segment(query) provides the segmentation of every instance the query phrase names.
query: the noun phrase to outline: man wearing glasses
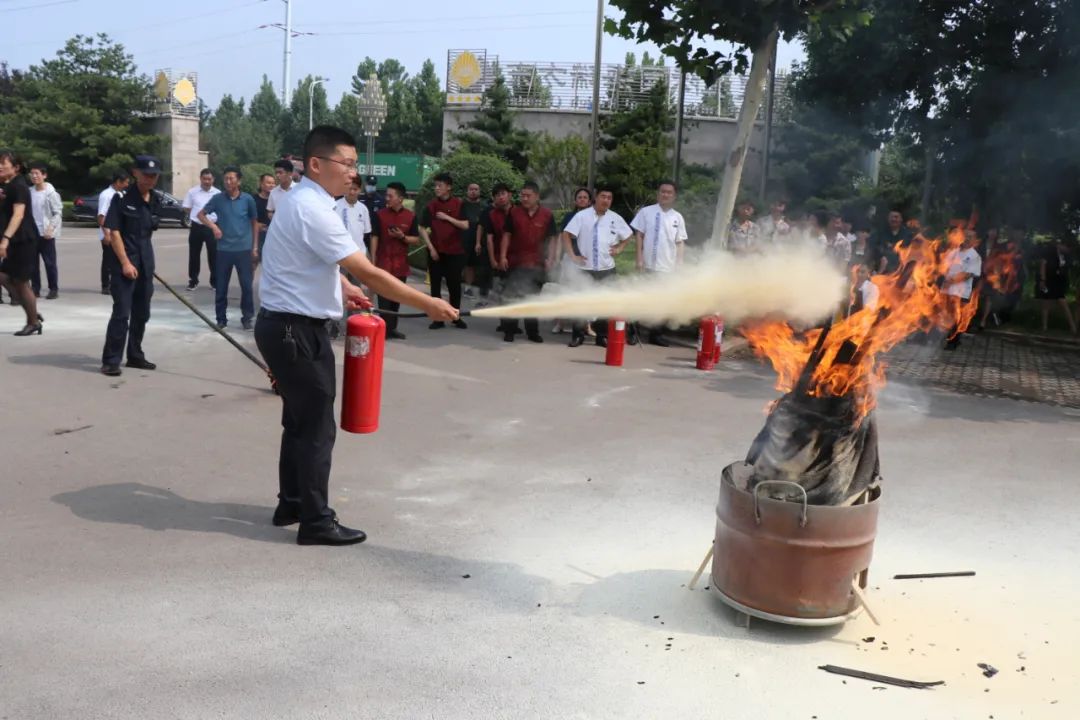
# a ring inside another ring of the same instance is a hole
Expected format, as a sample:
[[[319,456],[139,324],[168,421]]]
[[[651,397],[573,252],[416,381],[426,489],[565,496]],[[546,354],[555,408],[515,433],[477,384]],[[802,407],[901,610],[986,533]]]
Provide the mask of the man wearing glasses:
[[[366,533],[342,526],[328,503],[328,484],[336,427],[333,405],[336,392],[335,362],[328,325],[342,317],[344,308],[357,310],[371,305],[360,288],[339,272],[339,266],[380,296],[422,309],[434,321],[454,321],[459,313],[444,301],[419,292],[374,265],[359,248],[334,209],[335,197],[343,195],[356,176],[356,141],[348,132],[332,126],[319,126],[310,131],[304,143],[305,174],[275,214],[266,239],[261,290],[262,305],[255,327],[255,340],[277,382],[283,405],[283,430],[279,460],[279,502],[272,521],[277,527],[300,523],[297,539],[299,545],[347,545],[365,541]]]

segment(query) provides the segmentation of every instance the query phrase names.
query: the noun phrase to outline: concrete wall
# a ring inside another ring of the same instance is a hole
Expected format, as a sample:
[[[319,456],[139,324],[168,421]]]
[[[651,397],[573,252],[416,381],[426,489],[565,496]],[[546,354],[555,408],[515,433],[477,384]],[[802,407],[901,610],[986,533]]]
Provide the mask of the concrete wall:
[[[736,125],[735,120],[715,118],[685,119],[684,124],[682,159],[685,164],[693,163],[714,166],[722,165],[730,152],[735,133]],[[591,116],[588,112],[522,109],[518,115],[518,121],[524,129],[535,132],[546,132],[556,137],[576,135],[588,138],[591,125]],[[759,183],[761,175],[762,151],[764,143],[763,124],[758,123],[753,130],[744,172],[744,182]],[[443,150],[448,150],[450,134],[458,130],[477,115],[476,109],[446,108],[444,112],[444,131]]]
[[[160,188],[175,195],[182,196],[190,188],[198,184],[199,171],[208,164],[208,153],[199,150],[199,123],[198,118],[175,116],[163,116],[150,119],[149,123],[150,131],[163,136],[168,140],[168,148],[161,159],[165,167],[165,172],[159,183]]]

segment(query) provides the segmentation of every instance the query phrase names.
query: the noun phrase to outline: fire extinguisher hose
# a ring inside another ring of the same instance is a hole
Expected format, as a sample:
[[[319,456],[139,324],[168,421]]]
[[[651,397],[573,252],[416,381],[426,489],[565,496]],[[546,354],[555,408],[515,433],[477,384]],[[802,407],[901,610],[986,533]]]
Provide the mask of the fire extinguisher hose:
[[[428,318],[427,314],[422,312],[409,313],[379,309],[373,309],[372,312],[381,315],[386,315],[404,319],[413,319]],[[460,311],[459,315],[462,317],[466,317],[471,316],[471,311]]]
[[[219,327],[187,299],[175,290],[170,284],[165,281],[155,271],[154,278],[184,305],[205,323],[209,327],[223,337],[235,348],[264,372],[270,380],[271,388],[274,392],[278,392],[276,380],[266,364]]]

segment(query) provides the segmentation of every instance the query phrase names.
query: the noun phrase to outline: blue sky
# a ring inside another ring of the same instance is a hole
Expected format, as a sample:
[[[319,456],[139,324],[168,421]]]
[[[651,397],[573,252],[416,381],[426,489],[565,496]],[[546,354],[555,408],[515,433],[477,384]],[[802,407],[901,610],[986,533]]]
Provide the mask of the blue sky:
[[[373,2],[369,0],[293,0],[293,30],[308,33],[293,40],[292,81],[309,74],[328,76],[327,89],[334,104],[347,89],[358,62],[368,55],[378,60],[395,56],[414,74],[425,59],[431,58],[443,78],[448,48],[484,49],[506,61],[590,62],[593,55],[595,4],[586,0],[548,0],[532,3],[497,0],[469,5],[438,0],[412,0],[408,2]],[[251,98],[265,72],[279,90],[282,70],[283,31],[258,26],[284,22],[285,8],[283,0],[186,0],[181,3],[150,2],[146,0],[0,0],[0,24],[12,30],[0,52],[0,59],[20,69],[53,55],[72,35],[105,32],[125,46],[146,75],[160,68],[198,72],[200,96],[213,108],[224,93]],[[657,53],[655,48],[604,35],[603,62],[621,62],[627,51]],[[783,45],[777,63],[785,68],[803,55],[798,45]]]

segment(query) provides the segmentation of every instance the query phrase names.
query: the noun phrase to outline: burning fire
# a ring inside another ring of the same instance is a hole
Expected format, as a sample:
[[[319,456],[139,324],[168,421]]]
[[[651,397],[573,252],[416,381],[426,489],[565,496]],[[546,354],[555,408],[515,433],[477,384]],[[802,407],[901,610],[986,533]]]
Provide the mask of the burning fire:
[[[1009,242],[992,249],[984,263],[983,276],[988,284],[997,292],[1003,295],[1007,295],[1016,292],[1020,287],[1019,271],[1020,267],[1020,252],[1014,243]]]
[[[799,332],[785,322],[769,321],[744,327],[743,332],[757,355],[768,358],[778,375],[777,389],[786,393],[797,388],[812,396],[849,396],[854,400],[858,418],[862,418],[875,407],[877,390],[884,385],[887,364],[880,356],[915,332],[940,328],[955,335],[966,330],[977,310],[976,299],[966,303],[948,293],[945,278],[956,272],[956,256],[965,240],[965,230],[960,226],[949,230],[944,240],[930,240],[920,234],[906,247],[896,244],[895,249],[901,259],[900,270],[890,275],[876,275],[870,278],[879,292],[877,307],[856,312],[821,329]]]

